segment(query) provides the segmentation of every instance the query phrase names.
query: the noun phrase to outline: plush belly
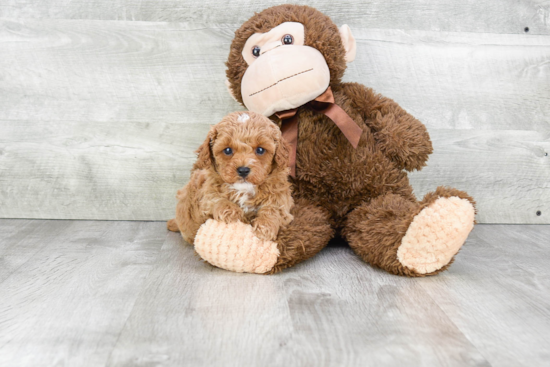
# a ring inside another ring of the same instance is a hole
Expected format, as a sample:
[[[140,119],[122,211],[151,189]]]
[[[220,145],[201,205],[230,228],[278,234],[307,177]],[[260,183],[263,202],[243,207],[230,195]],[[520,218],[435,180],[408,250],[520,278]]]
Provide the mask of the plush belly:
[[[334,124],[329,119],[330,125],[321,121],[316,127],[309,124],[300,128],[299,135],[299,143],[297,153],[297,165],[296,178],[294,182],[294,196],[304,198],[316,203],[330,210],[334,218],[338,221],[359,204],[389,191],[398,193],[408,197],[414,198],[405,172],[397,168],[377,147],[370,131],[363,131],[359,146],[355,150]]]

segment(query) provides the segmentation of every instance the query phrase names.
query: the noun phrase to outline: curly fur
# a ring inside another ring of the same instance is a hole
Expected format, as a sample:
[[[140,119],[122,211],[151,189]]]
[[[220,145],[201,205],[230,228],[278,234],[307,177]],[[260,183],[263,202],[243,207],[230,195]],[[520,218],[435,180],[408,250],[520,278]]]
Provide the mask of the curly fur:
[[[264,240],[274,240],[279,232],[280,227],[289,224],[293,218],[290,212],[293,202],[288,175],[288,146],[281,138],[281,132],[269,119],[252,112],[235,112],[227,116],[219,123],[211,128],[206,139],[197,151],[198,157],[193,167],[190,180],[186,186],[178,191],[177,198],[176,218],[168,222],[168,230],[179,230],[186,241],[193,244],[198,228],[209,219],[215,219],[224,223],[241,222],[251,224],[257,237]],[[250,167],[250,174],[244,179],[237,174],[237,167]],[[264,148],[266,152],[260,155],[255,152],[258,147]],[[228,147],[232,149],[232,154],[228,155],[223,150]]]

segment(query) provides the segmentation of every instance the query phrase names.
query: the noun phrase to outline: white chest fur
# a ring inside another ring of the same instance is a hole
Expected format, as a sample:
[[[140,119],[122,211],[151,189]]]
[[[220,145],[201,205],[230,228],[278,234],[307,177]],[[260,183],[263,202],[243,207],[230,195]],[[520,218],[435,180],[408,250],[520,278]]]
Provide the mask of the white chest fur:
[[[246,213],[258,210],[255,206],[247,205],[247,202],[255,196],[256,192],[256,186],[248,182],[240,182],[233,184],[229,185],[229,189],[234,193],[235,202],[242,208],[245,213]]]

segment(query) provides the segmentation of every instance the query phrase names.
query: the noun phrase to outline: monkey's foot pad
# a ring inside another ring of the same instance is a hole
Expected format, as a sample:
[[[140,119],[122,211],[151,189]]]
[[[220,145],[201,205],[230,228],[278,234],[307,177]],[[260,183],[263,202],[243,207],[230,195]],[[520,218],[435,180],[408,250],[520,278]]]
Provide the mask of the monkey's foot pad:
[[[397,252],[398,259],[403,265],[421,274],[427,274],[438,270],[449,263],[460,249],[474,226],[475,209],[468,200],[455,197],[439,198],[415,216]]]
[[[258,273],[259,274],[267,272],[273,268],[279,256],[279,251],[275,242],[262,240],[256,237],[251,226],[240,222],[235,222],[229,224],[210,219],[199,228],[194,243],[195,250],[204,260],[213,265],[220,268],[236,272]]]

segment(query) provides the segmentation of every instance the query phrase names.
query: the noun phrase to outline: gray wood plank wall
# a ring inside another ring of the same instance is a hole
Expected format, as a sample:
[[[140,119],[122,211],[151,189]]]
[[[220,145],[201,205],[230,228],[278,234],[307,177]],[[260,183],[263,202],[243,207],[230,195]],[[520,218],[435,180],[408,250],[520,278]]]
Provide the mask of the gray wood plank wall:
[[[231,111],[243,109],[228,96],[224,83],[224,64],[234,30],[255,11],[279,3],[273,0],[220,2],[99,0],[86,1],[36,0],[0,2],[0,218],[24,218],[163,220],[173,216],[175,190],[186,183],[196,147],[201,143],[209,126]],[[360,82],[393,99],[427,125],[436,149],[425,169],[410,176],[418,197],[442,184],[466,190],[478,200],[480,223],[550,223],[550,0],[411,1],[350,1],[343,3],[321,0],[309,3],[331,16],[337,24],[349,23],[358,43],[358,57],[349,67],[344,80]]]

